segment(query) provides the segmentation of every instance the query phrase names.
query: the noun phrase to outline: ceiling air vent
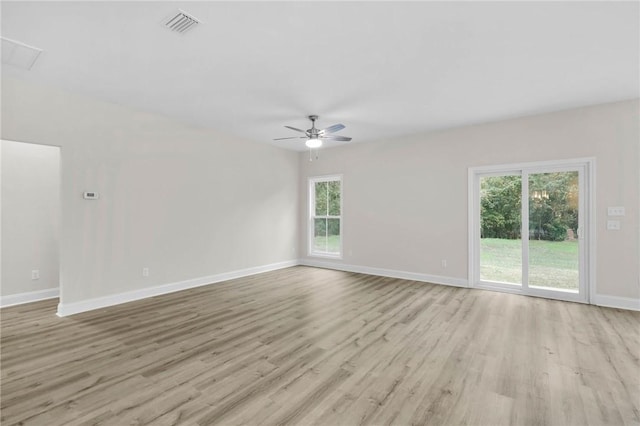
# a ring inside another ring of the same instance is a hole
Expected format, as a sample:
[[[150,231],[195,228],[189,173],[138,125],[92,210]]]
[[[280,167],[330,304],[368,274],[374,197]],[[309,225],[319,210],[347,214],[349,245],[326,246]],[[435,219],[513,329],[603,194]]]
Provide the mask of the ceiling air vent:
[[[13,40],[4,37],[0,37],[1,41],[2,59],[2,63],[14,66],[22,69],[29,70],[32,68],[42,51],[41,49]]]
[[[177,12],[171,15],[165,19],[164,23],[165,27],[174,32],[178,33],[183,34],[187,32],[196,26],[201,22],[194,17],[179,9]]]

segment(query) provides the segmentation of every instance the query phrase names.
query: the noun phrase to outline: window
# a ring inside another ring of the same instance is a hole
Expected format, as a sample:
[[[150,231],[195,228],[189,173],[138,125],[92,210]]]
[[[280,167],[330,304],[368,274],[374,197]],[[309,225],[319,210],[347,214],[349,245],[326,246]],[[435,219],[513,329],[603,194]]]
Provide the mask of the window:
[[[312,255],[340,258],[342,249],[341,232],[341,201],[342,197],[341,184],[341,176],[324,176],[326,177],[311,178],[309,182],[309,198],[310,202],[309,219],[309,254]]]

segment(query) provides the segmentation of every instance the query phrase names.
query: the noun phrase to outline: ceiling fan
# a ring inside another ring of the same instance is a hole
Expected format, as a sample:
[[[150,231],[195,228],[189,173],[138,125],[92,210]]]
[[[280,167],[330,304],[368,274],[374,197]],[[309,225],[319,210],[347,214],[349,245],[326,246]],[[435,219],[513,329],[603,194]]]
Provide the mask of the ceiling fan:
[[[320,130],[315,128],[315,122],[319,117],[316,115],[311,115],[307,117],[311,120],[312,124],[311,129],[304,130],[289,126],[283,126],[285,127],[298,132],[306,134],[303,136],[299,136],[279,138],[272,139],[274,140],[301,139],[307,139],[305,145],[310,148],[317,148],[322,146],[322,140],[343,141],[348,142],[353,138],[332,134],[345,128],[344,124],[336,124]]]

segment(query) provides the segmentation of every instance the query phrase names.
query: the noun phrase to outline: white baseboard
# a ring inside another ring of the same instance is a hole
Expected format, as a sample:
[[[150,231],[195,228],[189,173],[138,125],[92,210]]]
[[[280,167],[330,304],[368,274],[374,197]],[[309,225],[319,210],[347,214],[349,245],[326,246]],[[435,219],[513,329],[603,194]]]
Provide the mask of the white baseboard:
[[[629,298],[613,296],[595,294],[592,298],[591,303],[595,305],[606,307],[616,308],[630,310],[640,311],[640,299]]]
[[[312,259],[300,259],[299,264],[309,266],[352,272],[395,278],[426,282],[459,287],[469,287],[467,279],[449,277],[386,269],[324,261]],[[627,298],[603,295],[596,295],[591,299],[591,304],[600,306],[631,310],[640,311],[640,299]]]
[[[282,262],[255,267],[239,270],[172,283],[101,297],[73,303],[59,303],[58,308],[57,315],[62,317],[120,304],[179,291],[252,275],[298,265],[298,260],[290,260]]]
[[[321,261],[313,259],[301,259],[298,264],[303,265],[317,267],[372,275],[403,279],[460,287],[468,287],[468,283],[467,279],[449,277],[388,269],[370,267],[366,266],[351,265],[333,262]]]
[[[37,301],[55,298],[59,298],[59,288],[51,288],[53,289],[48,289],[10,295],[0,297],[0,308],[34,302]]]
[[[101,297],[73,303],[59,303],[57,315],[62,317],[88,311],[188,289],[284,268],[301,265],[395,278],[469,288],[467,279],[442,276],[388,269],[346,264],[335,262],[310,259],[298,259],[239,270],[162,285],[138,290]],[[40,291],[0,297],[0,307],[8,306],[59,297],[59,289],[50,289]],[[591,300],[592,304],[600,306],[640,311],[640,300],[636,299],[595,294]]]

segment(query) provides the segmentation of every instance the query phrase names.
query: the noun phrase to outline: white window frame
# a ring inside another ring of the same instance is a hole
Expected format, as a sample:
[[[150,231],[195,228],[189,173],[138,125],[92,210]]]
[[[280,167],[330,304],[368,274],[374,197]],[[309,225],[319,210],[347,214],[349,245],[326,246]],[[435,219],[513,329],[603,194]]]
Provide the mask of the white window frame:
[[[343,217],[344,213],[343,196],[343,175],[326,175],[322,176],[310,177],[308,187],[308,231],[307,237],[308,245],[308,256],[336,259],[342,259],[343,247],[343,224],[344,226]],[[316,251],[314,248],[314,218],[338,219],[340,224],[340,240],[339,253],[332,253]],[[315,184],[322,182],[331,182],[336,181],[340,182],[340,215],[334,216],[335,215],[315,216]]]

